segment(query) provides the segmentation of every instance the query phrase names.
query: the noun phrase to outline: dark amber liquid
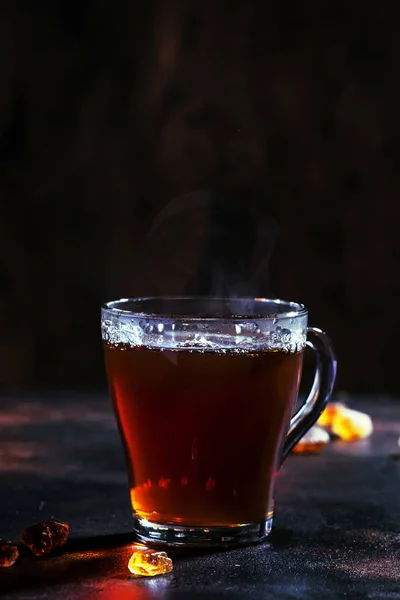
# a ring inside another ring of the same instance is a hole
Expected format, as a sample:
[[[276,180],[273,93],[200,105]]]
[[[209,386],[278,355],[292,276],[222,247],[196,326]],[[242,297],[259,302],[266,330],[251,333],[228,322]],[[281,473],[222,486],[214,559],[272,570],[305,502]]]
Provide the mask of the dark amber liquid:
[[[297,396],[301,373],[303,353],[287,353],[279,351],[266,351],[254,354],[246,353],[173,350],[105,346],[105,359],[111,394],[126,453],[130,477],[132,508],[137,515],[155,523],[200,526],[223,526],[259,522],[272,515],[274,483],[283,443]]]

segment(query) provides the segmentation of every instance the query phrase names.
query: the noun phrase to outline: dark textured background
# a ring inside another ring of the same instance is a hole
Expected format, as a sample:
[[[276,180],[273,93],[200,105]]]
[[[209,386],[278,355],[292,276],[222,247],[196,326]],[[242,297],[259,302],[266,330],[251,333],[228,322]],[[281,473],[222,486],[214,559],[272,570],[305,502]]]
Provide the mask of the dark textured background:
[[[398,392],[399,273],[400,247],[398,229],[400,106],[398,25],[393,4],[351,0],[292,2],[168,0],[137,3],[126,0],[2,0],[0,14],[0,385],[9,388],[40,386],[105,386],[99,332],[99,304],[120,296],[155,293],[209,292],[269,294],[307,303],[311,322],[331,332],[339,357],[339,390]]]

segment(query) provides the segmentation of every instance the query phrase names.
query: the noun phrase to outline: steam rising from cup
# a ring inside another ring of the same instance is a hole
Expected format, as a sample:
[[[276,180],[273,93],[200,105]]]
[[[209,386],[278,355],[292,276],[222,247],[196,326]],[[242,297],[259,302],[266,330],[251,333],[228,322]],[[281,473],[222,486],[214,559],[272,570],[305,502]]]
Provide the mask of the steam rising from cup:
[[[265,216],[260,208],[246,198],[246,194],[231,194],[210,190],[198,190],[171,200],[156,216],[145,239],[144,253],[150,281],[155,292],[161,295],[201,295],[217,297],[252,297],[271,296],[270,261],[277,240],[279,229],[274,219]]]

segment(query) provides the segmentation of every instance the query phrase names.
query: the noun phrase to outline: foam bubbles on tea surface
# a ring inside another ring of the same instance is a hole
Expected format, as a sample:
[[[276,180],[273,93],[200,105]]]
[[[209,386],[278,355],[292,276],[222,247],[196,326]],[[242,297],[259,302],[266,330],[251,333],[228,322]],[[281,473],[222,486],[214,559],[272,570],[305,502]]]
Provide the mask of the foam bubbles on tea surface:
[[[255,321],[245,319],[241,321],[238,316],[223,320],[208,320],[193,322],[189,319],[166,319],[162,322],[156,321],[151,317],[138,319],[117,314],[106,317],[102,321],[102,337],[104,342],[109,345],[118,347],[138,347],[143,346],[148,348],[169,350],[190,349],[198,351],[233,352],[256,352],[272,350],[279,350],[285,352],[295,352],[303,349],[306,341],[306,328],[300,323],[287,327],[289,323],[289,318],[278,318]]]

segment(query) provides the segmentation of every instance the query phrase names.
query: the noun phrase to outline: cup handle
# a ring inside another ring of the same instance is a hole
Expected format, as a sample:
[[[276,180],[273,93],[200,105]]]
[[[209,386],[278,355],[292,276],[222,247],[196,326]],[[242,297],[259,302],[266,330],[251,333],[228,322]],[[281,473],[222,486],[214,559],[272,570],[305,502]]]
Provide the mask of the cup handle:
[[[307,339],[306,345],[312,349],[316,354],[316,370],[313,383],[309,394],[305,402],[295,415],[291,419],[289,430],[284,444],[281,461],[282,464],[293,448],[310,428],[315,424],[330,398],[336,377],[337,363],[332,344],[328,336],[321,330],[317,328],[308,327],[306,332],[314,334],[315,338],[314,343]]]

